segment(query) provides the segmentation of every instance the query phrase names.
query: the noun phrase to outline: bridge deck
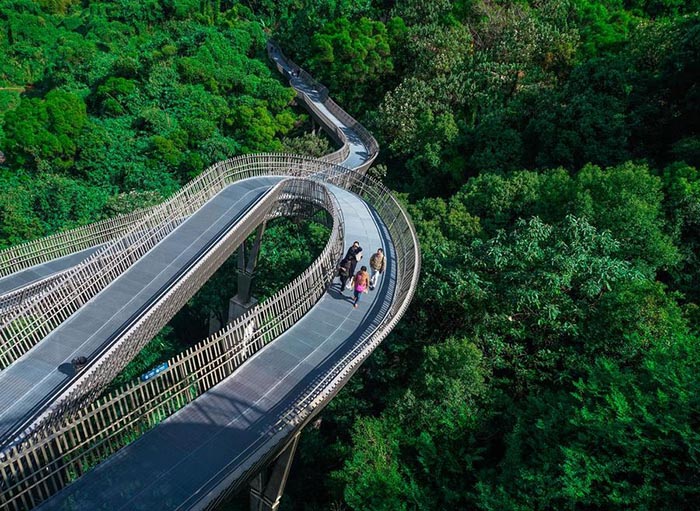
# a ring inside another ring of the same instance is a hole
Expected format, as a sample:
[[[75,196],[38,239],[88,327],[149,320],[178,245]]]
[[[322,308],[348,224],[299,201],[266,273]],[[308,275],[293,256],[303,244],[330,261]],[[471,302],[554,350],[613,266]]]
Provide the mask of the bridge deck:
[[[393,247],[383,226],[374,212],[359,198],[345,191],[333,188],[342,208],[346,224],[346,246],[356,239],[361,242],[366,255],[361,264],[366,264],[370,254],[379,246],[384,247],[388,257],[387,271],[376,290],[362,296],[358,310],[352,307],[350,290],[340,295],[337,282],[298,323],[243,364],[234,374],[154,429],[79,479],[41,506],[40,510],[139,510],[191,508],[226,477],[237,479],[261,457],[275,448],[291,428],[278,431],[281,418],[348,352],[366,337],[385,315],[393,298],[396,279]]]
[[[14,290],[44,279],[61,271],[65,270],[78,264],[88,257],[100,247],[96,246],[43,263],[9,275],[0,279],[0,296]]]
[[[176,280],[185,266],[213,239],[223,230],[227,230],[249,207],[257,202],[279,178],[256,178],[235,183],[221,192],[187,220],[124,273],[27,353],[0,373],[0,440],[9,441],[18,433],[18,426],[26,427],[28,421],[42,410],[50,397],[70,383],[76,377],[69,361],[79,355],[90,356],[115,341],[119,332],[145,311],[153,299]]]
[[[78,264],[95,252],[100,246],[96,246],[28,268],[4,277],[0,278],[0,295],[28,285],[67,269]],[[320,100],[319,92],[300,78],[290,76],[290,83],[294,88],[307,94],[319,110],[323,114],[342,130],[347,137],[350,150],[349,156],[339,164],[349,168],[356,168],[365,163],[369,154],[365,145],[353,129],[335,117]],[[285,63],[277,57],[275,61]],[[287,68],[288,72],[292,70]]]
[[[303,92],[313,101],[316,107],[325,117],[333,122],[336,126],[340,128],[347,137],[350,150],[348,157],[339,164],[349,168],[358,168],[364,164],[369,156],[369,151],[355,131],[340,120],[336,118],[320,100],[319,92],[310,85],[305,83],[299,78],[291,78],[290,82],[294,88]]]
[[[339,164],[351,169],[358,168],[367,162],[369,155],[368,149],[354,130],[332,114],[321,100],[319,92],[312,85],[305,82],[302,78],[293,76],[292,73],[293,69],[288,66],[285,60],[281,59],[279,53],[275,52],[272,57],[274,61],[286,70],[286,75],[289,79],[291,85],[298,91],[304,92],[312,101],[317,109],[329,120],[336,126],[341,129],[347,137],[350,150],[348,157]]]

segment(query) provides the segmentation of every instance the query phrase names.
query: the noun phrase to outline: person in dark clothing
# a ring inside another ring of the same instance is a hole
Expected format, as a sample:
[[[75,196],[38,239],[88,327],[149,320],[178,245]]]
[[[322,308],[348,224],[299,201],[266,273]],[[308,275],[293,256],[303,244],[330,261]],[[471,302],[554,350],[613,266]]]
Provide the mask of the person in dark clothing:
[[[362,248],[359,243],[359,241],[354,241],[352,245],[349,248],[346,254],[345,258],[356,257],[357,255],[362,253]]]
[[[357,263],[362,259],[362,248],[359,243],[359,241],[354,241],[352,245],[348,250],[346,254],[345,259],[350,259],[352,263],[350,270],[350,276],[354,275]]]
[[[87,365],[88,361],[87,357],[83,356],[79,356],[72,359],[71,363],[76,374],[77,373],[79,372]]]
[[[348,258],[346,257],[339,263],[338,268],[338,274],[340,281],[340,291],[342,294],[349,278],[353,275],[352,271],[354,266],[356,265],[356,258]]]

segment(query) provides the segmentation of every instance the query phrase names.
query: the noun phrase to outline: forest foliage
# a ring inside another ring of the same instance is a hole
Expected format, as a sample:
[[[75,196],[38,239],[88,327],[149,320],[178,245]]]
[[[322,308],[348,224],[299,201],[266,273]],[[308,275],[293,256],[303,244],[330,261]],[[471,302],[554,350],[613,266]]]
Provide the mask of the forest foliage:
[[[330,88],[333,98],[369,128],[379,140],[385,182],[406,199],[421,241],[424,268],[414,302],[402,322],[322,414],[322,427],[305,432],[282,508],[287,510],[368,509],[384,510],[693,509],[700,507],[700,210],[700,2],[673,0],[391,0],[159,0],[137,1],[3,0],[0,13],[0,246],[6,246],[159,201],[213,162],[241,153],[284,149],[320,154],[329,148],[324,140],[304,132],[306,117],[291,104],[293,93],[265,60],[265,39],[272,35],[294,59]],[[284,253],[274,254],[284,266],[294,266]],[[213,303],[205,297],[195,314]]]
[[[423,251],[422,278],[410,313],[343,394],[330,404],[320,431],[309,431],[288,496],[290,509],[485,509],[694,509],[700,506],[698,384],[691,374],[698,371],[698,208],[700,27],[697,2],[571,1],[517,2],[465,1],[338,2],[250,3],[257,12],[266,13],[278,39],[312,72],[329,81],[355,73],[363,75],[331,90],[379,138],[389,186],[407,194]],[[302,489],[318,478],[325,481],[325,493],[310,495]],[[384,52],[384,68],[369,65],[378,51]],[[367,41],[367,20],[372,20],[373,41]]]
[[[289,107],[294,94],[265,62],[265,33],[249,9],[241,4],[222,11],[219,2],[181,1],[86,2],[7,0],[0,3],[0,113],[0,145],[5,161],[0,173],[0,244],[7,245],[106,217],[121,209],[119,200],[128,201],[128,208],[138,207],[138,193],[151,192],[163,199],[212,163],[243,153],[282,150],[280,137],[289,133],[301,117]]]

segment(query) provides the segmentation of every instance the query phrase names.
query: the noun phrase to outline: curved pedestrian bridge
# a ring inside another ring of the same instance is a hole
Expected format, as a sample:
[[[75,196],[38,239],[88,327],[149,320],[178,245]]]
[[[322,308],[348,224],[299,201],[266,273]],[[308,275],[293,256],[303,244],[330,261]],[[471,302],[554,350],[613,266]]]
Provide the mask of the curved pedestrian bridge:
[[[214,165],[166,203],[115,222],[76,231],[73,237],[53,238],[0,255],[0,263],[13,269],[0,283],[6,302],[0,348],[0,432],[4,447],[0,460],[3,483],[0,504],[11,509],[197,509],[213,505],[256,475],[296,439],[300,430],[322,409],[399,320],[411,300],[419,272],[419,249],[413,228],[403,208],[382,185],[363,175],[378,151],[374,139],[327,96],[329,92],[270,45],[270,56],[298,92],[298,99],[341,145],[341,149],[321,160],[290,155],[257,155],[241,157]],[[331,236],[320,257],[304,273],[271,298],[167,364],[159,374],[94,401],[104,387],[244,241],[272,217],[309,215],[324,209],[332,222]],[[336,263],[354,240],[360,240],[366,255],[383,246],[388,266],[376,290],[362,297],[358,310],[352,307],[350,297],[331,285]],[[78,354],[88,354],[89,366],[76,375],[66,363]]]

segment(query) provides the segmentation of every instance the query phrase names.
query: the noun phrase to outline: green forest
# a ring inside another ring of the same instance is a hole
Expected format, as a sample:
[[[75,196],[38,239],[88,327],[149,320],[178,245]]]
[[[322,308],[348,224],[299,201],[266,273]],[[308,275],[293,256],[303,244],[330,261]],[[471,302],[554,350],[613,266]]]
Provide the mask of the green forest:
[[[287,54],[329,88],[332,98],[374,134],[381,150],[375,173],[406,202],[418,232],[423,256],[421,281],[407,315],[321,415],[320,427],[305,430],[281,507],[284,511],[359,510],[696,510],[700,508],[700,79],[700,0],[0,0],[0,248],[158,203],[216,161],[251,152],[284,151],[319,155],[332,149],[293,100],[294,92],[266,59],[265,42],[273,37]],[[281,223],[271,228],[265,257],[291,272],[264,277],[262,295],[286,283],[324,241],[324,230],[315,224]],[[206,291],[188,303],[188,315],[205,318],[213,312]],[[282,254],[273,247],[290,232],[305,242]],[[156,340],[170,347],[174,324]],[[245,504],[231,501],[221,509],[243,509]]]

